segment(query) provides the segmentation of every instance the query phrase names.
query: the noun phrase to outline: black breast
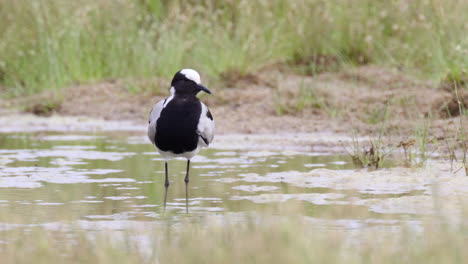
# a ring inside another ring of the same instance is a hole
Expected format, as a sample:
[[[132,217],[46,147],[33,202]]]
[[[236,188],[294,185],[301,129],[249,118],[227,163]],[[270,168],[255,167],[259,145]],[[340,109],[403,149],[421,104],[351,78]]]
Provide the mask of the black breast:
[[[158,148],[163,151],[169,151],[178,154],[195,150],[198,144],[198,134],[196,133],[201,111],[201,102],[196,98],[177,97],[176,96],[164,107],[157,122],[156,127],[155,143]]]

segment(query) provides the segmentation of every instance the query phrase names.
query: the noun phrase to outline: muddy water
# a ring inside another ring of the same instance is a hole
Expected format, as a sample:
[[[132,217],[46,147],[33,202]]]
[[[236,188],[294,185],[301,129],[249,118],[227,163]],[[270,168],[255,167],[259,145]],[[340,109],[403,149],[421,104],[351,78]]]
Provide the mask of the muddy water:
[[[32,223],[56,221],[64,218],[101,219],[128,219],[151,220],[161,215],[163,199],[163,162],[152,146],[142,137],[45,134],[41,135],[0,135],[0,209],[19,214]],[[251,197],[268,194],[278,194],[285,195],[267,202],[282,202],[291,198],[295,200],[311,199],[315,200],[340,199],[340,195],[327,188],[304,188],[290,186],[280,178],[271,179],[263,176],[271,173],[294,172],[305,172],[315,168],[348,169],[352,168],[347,156],[291,151],[249,150],[245,151],[222,149],[208,149],[192,160],[191,182],[189,191],[190,199],[190,212],[218,212],[255,210],[259,207],[264,207],[266,202]],[[168,195],[167,209],[177,213],[185,213],[185,186],[183,180],[186,164],[184,160],[174,160],[169,163],[169,169],[171,184]],[[314,203],[310,203],[311,215],[314,211]]]
[[[0,134],[0,214],[3,224],[44,224],[66,220],[83,220],[88,222],[133,220],[144,222],[163,218],[164,181],[163,162],[144,136],[97,134],[66,134],[36,133],[32,134]],[[403,214],[409,221],[420,215],[425,215],[428,211],[418,211],[422,206],[420,198],[430,197],[430,180],[404,175],[396,179],[385,176],[385,171],[358,175],[347,155],[313,151],[299,148],[253,147],[236,148],[234,143],[230,145],[215,144],[213,148],[204,150],[192,162],[191,179],[189,191],[189,205],[190,215],[210,215],[219,216],[230,213],[249,213],[277,207],[300,207],[303,214],[315,221],[323,222],[355,228],[356,224],[393,223]],[[169,162],[170,186],[166,211],[174,215],[185,215],[185,186],[183,181],[186,163],[183,159]],[[430,199],[425,204],[434,204]],[[358,182],[361,176],[364,181]]]

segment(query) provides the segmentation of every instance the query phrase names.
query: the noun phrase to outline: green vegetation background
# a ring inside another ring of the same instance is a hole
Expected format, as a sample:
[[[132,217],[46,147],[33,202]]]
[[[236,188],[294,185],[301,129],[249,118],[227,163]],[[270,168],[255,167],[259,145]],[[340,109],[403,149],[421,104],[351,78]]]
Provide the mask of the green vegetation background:
[[[13,1],[0,1],[0,87],[10,96],[35,93],[48,89],[59,89],[75,83],[120,78],[137,79],[155,77],[169,77],[181,67],[193,67],[212,79],[219,78],[220,74],[232,71],[243,73],[252,72],[271,64],[307,61],[312,71],[319,70],[316,58],[323,57],[332,59],[342,65],[354,65],[368,63],[387,65],[437,80],[449,73],[455,76],[460,75],[468,66],[468,2],[464,0],[424,0],[410,1],[360,0],[226,1],[214,0],[192,1],[144,0],[80,0],[74,1],[52,0],[17,0]]]

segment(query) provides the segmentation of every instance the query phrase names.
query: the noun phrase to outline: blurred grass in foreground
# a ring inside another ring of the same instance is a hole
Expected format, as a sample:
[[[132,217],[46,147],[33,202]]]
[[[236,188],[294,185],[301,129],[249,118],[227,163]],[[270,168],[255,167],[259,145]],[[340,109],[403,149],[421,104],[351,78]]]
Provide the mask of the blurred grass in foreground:
[[[401,229],[388,227],[383,230],[370,228],[366,230],[356,229],[345,231],[316,228],[313,222],[294,217],[282,218],[277,216],[233,218],[226,216],[220,221],[210,221],[206,219],[187,219],[177,223],[169,221],[155,231],[146,231],[140,234],[127,231],[118,234],[104,231],[95,232],[85,231],[73,231],[69,232],[33,227],[28,231],[4,231],[2,237],[8,242],[0,244],[0,251],[2,255],[2,263],[224,263],[402,263],[463,263],[468,257],[466,246],[468,231],[466,225],[450,226],[434,223],[424,225],[422,231],[402,225]]]
[[[468,2],[464,0],[428,1],[322,0],[223,1],[215,0],[193,1],[142,0],[80,0],[76,1],[46,0],[40,1],[16,0],[0,2],[0,85],[10,95],[30,94],[49,89],[60,88],[74,83],[119,78],[148,78],[152,76],[170,77],[177,70],[183,67],[193,67],[211,78],[217,78],[219,74],[231,71],[246,73],[276,62],[307,62],[313,73],[318,56],[322,58],[333,57],[332,61],[348,64],[376,63],[401,67],[439,79],[447,72],[459,72],[468,67]]]

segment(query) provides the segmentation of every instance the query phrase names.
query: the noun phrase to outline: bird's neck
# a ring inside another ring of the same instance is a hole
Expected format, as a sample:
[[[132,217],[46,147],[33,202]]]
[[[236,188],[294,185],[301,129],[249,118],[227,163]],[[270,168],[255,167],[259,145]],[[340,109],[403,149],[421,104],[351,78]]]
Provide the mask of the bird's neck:
[[[198,100],[198,99],[195,94],[191,93],[174,93],[174,98],[183,99],[185,99]]]

